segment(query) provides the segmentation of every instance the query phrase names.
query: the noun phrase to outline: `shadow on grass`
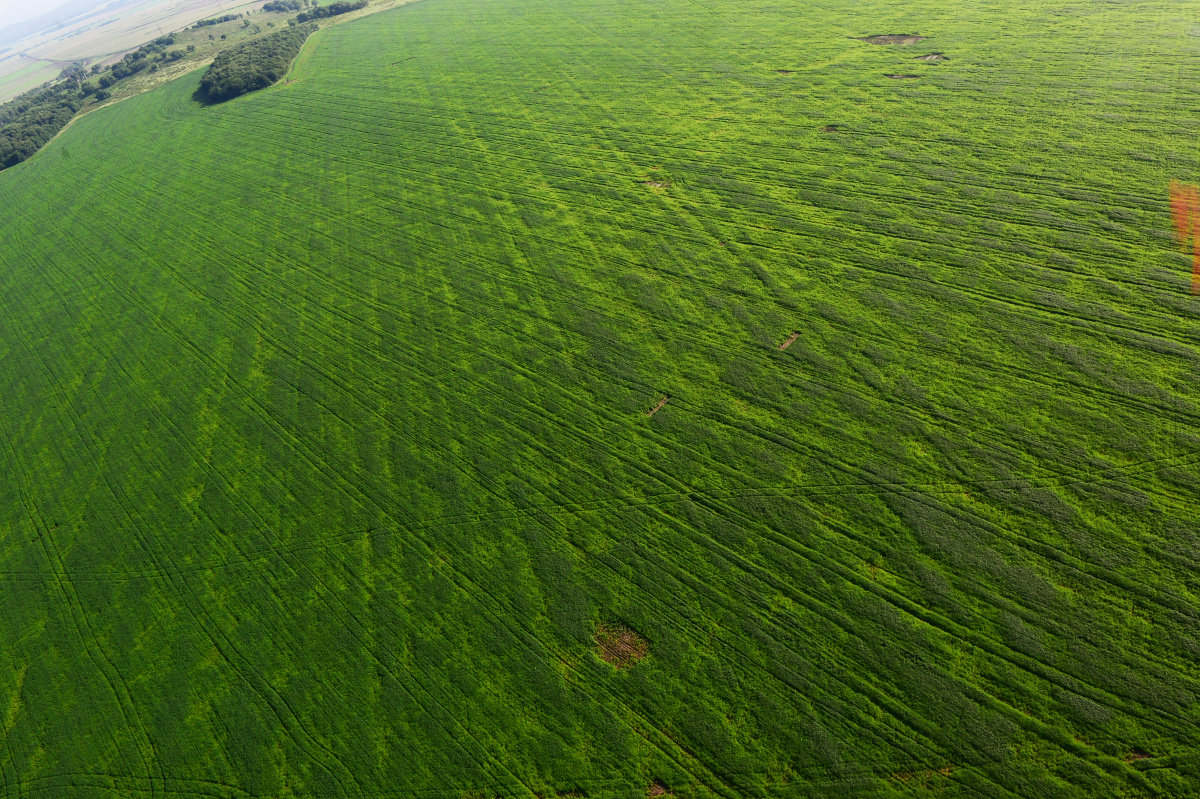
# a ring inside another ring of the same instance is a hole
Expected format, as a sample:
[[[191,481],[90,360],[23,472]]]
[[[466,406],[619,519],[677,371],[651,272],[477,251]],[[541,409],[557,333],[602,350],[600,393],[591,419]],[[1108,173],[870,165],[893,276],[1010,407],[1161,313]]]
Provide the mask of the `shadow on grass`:
[[[214,97],[202,86],[196,89],[191,98],[203,106],[211,106],[220,104],[231,98],[225,97]]]

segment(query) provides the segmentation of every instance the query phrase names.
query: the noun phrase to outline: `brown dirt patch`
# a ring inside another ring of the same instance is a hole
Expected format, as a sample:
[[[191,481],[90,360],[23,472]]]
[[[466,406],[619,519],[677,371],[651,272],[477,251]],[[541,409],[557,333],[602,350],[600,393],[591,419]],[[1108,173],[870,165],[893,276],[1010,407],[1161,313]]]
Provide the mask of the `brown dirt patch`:
[[[648,642],[632,630],[621,625],[602,623],[597,627],[594,638],[600,658],[618,669],[629,668],[645,657],[649,650]]]
[[[884,35],[876,35],[865,37],[851,37],[867,43],[877,45],[911,45],[919,42],[928,37],[914,34],[888,34]]]
[[[1154,756],[1144,751],[1136,748],[1129,751],[1123,758],[1124,762],[1131,763],[1141,760],[1150,759]]]
[[[840,126],[828,124],[822,127],[822,132],[827,133],[837,133],[841,132]]]
[[[887,74],[886,77],[893,79],[916,79],[920,77],[919,75],[903,74]]]
[[[649,410],[646,414],[648,417],[653,415],[665,405],[669,401],[670,397],[669,395],[663,397],[653,409]]]
[[[671,796],[666,786],[655,780],[647,789],[647,797],[667,797]]]
[[[774,70],[779,74],[787,75],[792,74],[795,72],[793,70],[783,69]]]
[[[644,181],[642,184],[648,187],[658,189],[664,189],[669,188],[672,184],[668,181]]]
[[[800,334],[797,332],[793,332],[789,337],[789,338],[779,345],[779,350],[785,350],[793,343],[797,340]]]
[[[930,61],[938,61],[949,60],[949,57],[941,53],[932,53],[915,57],[915,60]]]

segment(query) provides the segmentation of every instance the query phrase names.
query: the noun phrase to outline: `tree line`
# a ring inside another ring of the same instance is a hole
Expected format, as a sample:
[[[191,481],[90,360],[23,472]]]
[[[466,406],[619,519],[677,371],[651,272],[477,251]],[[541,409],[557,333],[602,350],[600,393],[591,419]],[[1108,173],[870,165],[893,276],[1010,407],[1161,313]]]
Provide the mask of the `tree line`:
[[[346,0],[339,0],[327,6],[313,6],[309,11],[301,13],[290,22],[301,24],[314,20],[342,14],[363,8],[368,4],[366,0],[357,0],[353,3]]]
[[[219,102],[270,86],[281,78],[307,38],[318,28],[314,23],[293,26],[240,44],[219,53],[201,79],[201,95],[210,102]]]
[[[80,87],[82,80],[78,74],[84,71],[80,65],[66,69],[59,82],[46,84],[24,93],[0,106],[0,169],[11,167],[27,159],[58,133],[74,116],[86,98]]]
[[[201,20],[193,25],[193,29],[198,29],[203,27],[216,25],[221,23],[238,19],[245,15],[240,14],[229,14],[222,16]]]

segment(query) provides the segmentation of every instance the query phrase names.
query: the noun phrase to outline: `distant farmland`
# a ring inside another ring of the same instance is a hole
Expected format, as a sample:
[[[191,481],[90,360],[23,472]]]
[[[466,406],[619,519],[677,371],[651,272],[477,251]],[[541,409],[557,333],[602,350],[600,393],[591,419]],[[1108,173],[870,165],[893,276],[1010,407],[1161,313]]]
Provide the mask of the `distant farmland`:
[[[1173,243],[1167,184],[1199,181],[1195,20],[1184,3],[946,4],[428,0],[315,33],[283,84],[208,108],[193,100],[201,72],[81,118],[40,154],[0,175],[0,793],[7,797],[879,797],[1126,797],[1200,794],[1200,333],[1188,255]],[[913,44],[864,42],[894,33]]]

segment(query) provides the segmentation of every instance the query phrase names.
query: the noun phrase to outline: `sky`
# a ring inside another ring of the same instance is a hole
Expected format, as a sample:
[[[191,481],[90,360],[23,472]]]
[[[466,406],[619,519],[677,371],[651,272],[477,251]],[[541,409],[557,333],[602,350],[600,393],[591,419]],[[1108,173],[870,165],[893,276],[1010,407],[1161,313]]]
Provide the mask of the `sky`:
[[[35,17],[61,4],[61,0],[0,0],[0,28]]]
[[[55,9],[65,4],[68,0],[0,0],[0,30],[11,25],[39,16]],[[101,5],[102,0],[98,0],[94,5]]]

